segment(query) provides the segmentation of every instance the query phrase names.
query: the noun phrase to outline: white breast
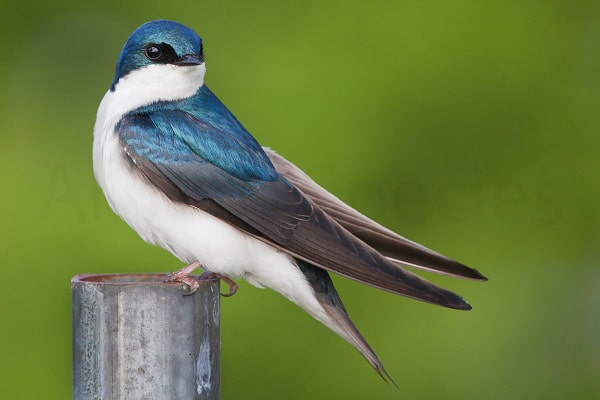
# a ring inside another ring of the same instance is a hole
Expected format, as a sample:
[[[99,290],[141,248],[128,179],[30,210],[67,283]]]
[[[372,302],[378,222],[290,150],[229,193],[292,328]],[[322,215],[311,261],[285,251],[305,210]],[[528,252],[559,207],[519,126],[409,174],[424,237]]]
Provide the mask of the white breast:
[[[192,96],[202,84],[190,86],[190,78],[172,78],[166,86],[146,92],[145,86],[162,71],[158,68],[135,71],[128,75],[127,79],[119,82],[114,90],[106,94],[99,108],[94,133],[93,165],[96,178],[112,209],[147,242],[161,246],[186,263],[199,261],[207,270],[234,278],[243,277],[256,286],[265,286],[276,290],[320,320],[328,319],[315,298],[312,290],[290,256],[234,228],[228,224],[194,207],[174,202],[148,182],[123,156],[123,150],[115,131],[115,126],[125,114],[139,107],[160,100],[172,100],[181,97],[181,93]],[[170,90],[176,86],[183,87],[182,82],[188,83],[185,91]],[[169,81],[162,70],[163,82]]]

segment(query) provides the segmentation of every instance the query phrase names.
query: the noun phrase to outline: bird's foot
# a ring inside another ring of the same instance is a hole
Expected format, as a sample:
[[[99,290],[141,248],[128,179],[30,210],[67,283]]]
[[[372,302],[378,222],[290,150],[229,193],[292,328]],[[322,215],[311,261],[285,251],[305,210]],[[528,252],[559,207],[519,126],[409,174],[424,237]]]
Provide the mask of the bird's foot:
[[[181,269],[177,271],[166,274],[162,282],[177,282],[186,284],[190,289],[189,295],[193,294],[199,287],[198,281],[195,277],[189,276],[193,271],[201,266],[200,262],[194,261]]]
[[[226,276],[219,274],[207,271],[201,274],[198,278],[189,275],[196,269],[201,267],[201,263],[198,261],[194,261],[183,268],[177,271],[167,274],[163,280],[165,282],[178,282],[186,284],[190,289],[189,295],[193,294],[199,287],[199,280],[206,280],[219,279],[223,281],[228,285],[229,289],[227,293],[220,294],[225,297],[229,297],[236,293],[238,289],[238,285],[232,280]]]
[[[221,296],[225,297],[229,297],[235,294],[238,290],[238,286],[233,280],[226,276],[219,274],[211,272],[206,271],[200,275],[200,279],[203,280],[219,279],[228,285],[229,289],[228,293],[221,293]]]

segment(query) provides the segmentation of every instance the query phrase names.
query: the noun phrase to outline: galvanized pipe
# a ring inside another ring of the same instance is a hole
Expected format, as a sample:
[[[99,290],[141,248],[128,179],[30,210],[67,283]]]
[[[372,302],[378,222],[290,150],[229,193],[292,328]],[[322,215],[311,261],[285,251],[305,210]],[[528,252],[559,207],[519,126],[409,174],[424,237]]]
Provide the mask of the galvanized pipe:
[[[142,274],[131,275],[118,274],[114,275],[78,275],[72,279],[73,353],[73,400],[125,400],[157,399],[180,400],[220,399],[220,341],[219,280],[201,281],[199,289],[192,295],[186,296],[187,288],[181,284],[161,282],[164,275]]]

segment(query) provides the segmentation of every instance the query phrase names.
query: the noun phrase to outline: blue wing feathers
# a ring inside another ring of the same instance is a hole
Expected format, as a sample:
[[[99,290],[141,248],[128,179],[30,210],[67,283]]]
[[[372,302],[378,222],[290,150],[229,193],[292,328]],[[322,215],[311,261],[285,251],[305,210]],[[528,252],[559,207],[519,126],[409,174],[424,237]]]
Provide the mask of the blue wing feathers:
[[[204,85],[194,97],[177,102],[158,103],[133,111],[122,120],[117,127],[122,143],[137,155],[148,158],[153,162],[161,164],[195,162],[199,160],[213,164],[235,177],[244,180],[274,181],[278,179],[278,175],[271,162],[257,142],[218,99]]]

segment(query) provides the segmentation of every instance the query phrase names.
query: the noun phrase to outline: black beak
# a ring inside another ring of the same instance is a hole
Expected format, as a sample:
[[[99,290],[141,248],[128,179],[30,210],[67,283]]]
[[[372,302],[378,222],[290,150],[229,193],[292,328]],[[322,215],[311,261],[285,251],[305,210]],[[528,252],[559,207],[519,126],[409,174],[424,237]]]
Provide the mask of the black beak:
[[[185,66],[187,66],[199,65],[203,64],[203,55],[187,54],[189,55],[185,55],[173,63],[176,65]]]

